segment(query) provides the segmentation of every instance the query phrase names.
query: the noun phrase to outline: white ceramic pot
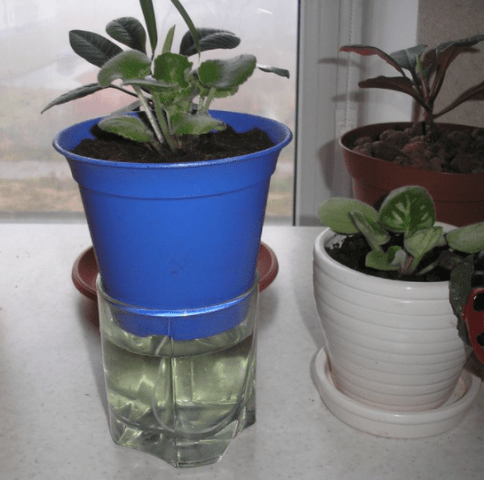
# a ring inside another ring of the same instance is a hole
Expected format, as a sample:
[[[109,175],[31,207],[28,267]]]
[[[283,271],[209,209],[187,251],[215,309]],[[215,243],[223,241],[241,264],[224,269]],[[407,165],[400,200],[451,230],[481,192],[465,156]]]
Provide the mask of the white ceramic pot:
[[[317,238],[314,247],[314,291],[317,308],[325,336],[333,382],[340,391],[355,400],[375,408],[402,412],[421,411],[437,408],[449,399],[456,385],[466,360],[466,349],[456,329],[457,320],[449,303],[448,282],[423,283],[388,280],[366,275],[350,269],[333,260],[325,250],[325,246],[342,239],[329,229],[325,229]]]

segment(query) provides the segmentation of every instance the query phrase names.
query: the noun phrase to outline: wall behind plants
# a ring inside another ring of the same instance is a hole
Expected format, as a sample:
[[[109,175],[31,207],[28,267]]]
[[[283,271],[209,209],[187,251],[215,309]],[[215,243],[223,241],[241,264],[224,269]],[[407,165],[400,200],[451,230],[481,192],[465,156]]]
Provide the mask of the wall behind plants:
[[[419,7],[418,43],[434,46],[449,40],[454,40],[484,33],[484,0],[420,0]],[[436,105],[437,112],[441,105],[447,105],[463,91],[471,86],[484,81],[484,42],[476,46],[481,52],[474,54],[462,54],[448,70],[444,84]],[[454,110],[441,117],[441,121],[484,127],[484,104],[480,101],[471,101],[461,105]]]

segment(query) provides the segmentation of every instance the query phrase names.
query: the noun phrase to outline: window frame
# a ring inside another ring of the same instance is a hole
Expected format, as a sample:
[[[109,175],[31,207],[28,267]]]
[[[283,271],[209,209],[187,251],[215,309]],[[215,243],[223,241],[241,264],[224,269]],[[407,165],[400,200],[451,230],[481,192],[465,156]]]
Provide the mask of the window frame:
[[[351,181],[345,168],[337,140],[342,133],[361,124],[410,119],[412,104],[410,100],[388,92],[377,91],[358,96],[358,102],[352,93],[358,90],[357,84],[362,70],[378,73],[382,68],[377,59],[363,60],[353,54],[349,62],[348,54],[338,54],[339,48],[343,44],[362,43],[378,46],[389,52],[415,45],[417,41],[418,0],[405,2],[378,0],[299,0],[299,29],[297,100],[295,180],[293,225],[320,225],[317,215],[318,206],[324,200],[333,196],[351,196]]]

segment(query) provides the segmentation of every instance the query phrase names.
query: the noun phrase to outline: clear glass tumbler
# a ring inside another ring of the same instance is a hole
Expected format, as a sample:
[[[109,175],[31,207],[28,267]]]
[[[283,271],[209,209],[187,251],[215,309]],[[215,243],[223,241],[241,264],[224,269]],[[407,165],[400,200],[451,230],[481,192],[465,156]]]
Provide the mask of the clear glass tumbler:
[[[149,310],[123,304],[109,297],[104,290],[100,278],[97,285],[104,368],[109,410],[111,436],[116,443],[152,454],[177,467],[192,467],[210,464],[220,460],[231,441],[239,432],[255,422],[255,395],[256,325],[258,306],[258,277],[251,288],[239,297],[219,305],[184,311],[171,311]],[[213,335],[198,337],[200,332],[217,332]],[[134,324],[138,334],[132,333]],[[160,335],[159,330],[168,332]]]

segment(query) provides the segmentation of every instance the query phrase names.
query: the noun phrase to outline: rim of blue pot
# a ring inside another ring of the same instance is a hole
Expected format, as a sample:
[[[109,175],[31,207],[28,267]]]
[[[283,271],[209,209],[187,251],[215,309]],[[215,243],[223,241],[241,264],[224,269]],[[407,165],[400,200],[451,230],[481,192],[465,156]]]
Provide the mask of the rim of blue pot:
[[[249,154],[218,159],[187,162],[169,163],[156,163],[124,162],[85,157],[71,152],[70,148],[74,148],[78,145],[79,141],[68,148],[61,145],[65,142],[65,138],[71,132],[82,125],[89,126],[87,131],[105,117],[103,116],[77,123],[60,131],[55,137],[53,143],[53,147],[62,155],[67,156],[71,159],[93,164],[101,164],[106,166],[131,169],[135,168],[142,169],[178,169],[182,168],[186,169],[195,168],[202,166],[206,167],[211,165],[215,166],[238,161],[249,161],[263,153],[270,153],[279,151],[291,141],[292,137],[292,132],[286,125],[276,120],[265,117],[247,113],[219,110],[210,110],[210,114],[215,118],[225,121],[231,126],[230,122],[225,120],[229,116],[249,117],[254,120],[258,120],[274,127],[282,133],[282,139],[274,144],[272,147]],[[127,115],[136,115],[136,113],[128,113]],[[238,130],[241,132],[250,130]],[[255,124],[252,128],[259,126]]]

